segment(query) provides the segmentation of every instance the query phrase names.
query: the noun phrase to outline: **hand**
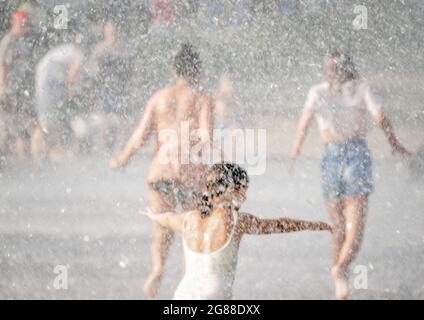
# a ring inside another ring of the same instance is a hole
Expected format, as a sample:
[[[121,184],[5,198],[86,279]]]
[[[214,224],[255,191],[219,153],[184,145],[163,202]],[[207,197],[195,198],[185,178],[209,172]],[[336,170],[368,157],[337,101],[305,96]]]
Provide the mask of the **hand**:
[[[396,143],[392,145],[392,153],[393,155],[398,154],[403,157],[411,157],[412,155],[412,153],[410,152],[400,144],[398,143]]]
[[[295,149],[293,149],[290,154],[289,156],[288,167],[288,172],[290,176],[293,174],[294,162],[295,164],[296,159],[299,155],[299,150]]]
[[[110,164],[109,164],[111,169],[114,170],[118,170],[122,168],[123,168],[123,164],[121,162],[118,157],[112,157],[111,161],[110,159]]]
[[[332,233],[336,232],[335,231],[335,228],[332,226],[326,223],[322,222],[320,224],[320,230],[324,231],[328,231]]]
[[[146,209],[141,209],[139,210],[139,214],[146,216],[151,219],[152,219],[154,214],[152,210],[148,207],[144,208]]]
[[[293,175],[295,160],[296,162],[296,157],[293,157],[291,155],[288,161],[288,173],[291,177]]]

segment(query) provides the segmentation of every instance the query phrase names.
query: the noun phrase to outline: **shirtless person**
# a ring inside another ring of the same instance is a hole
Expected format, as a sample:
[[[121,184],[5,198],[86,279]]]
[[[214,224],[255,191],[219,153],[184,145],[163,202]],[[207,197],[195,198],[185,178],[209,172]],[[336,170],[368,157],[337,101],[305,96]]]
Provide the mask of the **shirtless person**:
[[[132,82],[134,71],[134,50],[131,50],[129,41],[122,27],[112,21],[108,21],[103,28],[103,40],[95,46],[90,58],[91,76],[93,84],[93,99],[95,100],[93,111],[100,121],[99,131],[102,142],[107,149],[112,151],[116,149],[117,141],[122,140],[122,134],[127,135],[121,129],[124,123],[128,122],[126,115],[131,113],[132,106],[131,97],[132,86],[128,84]]]
[[[175,210],[178,203],[180,203],[184,211],[196,208],[198,194],[202,188],[200,177],[204,176],[207,171],[207,165],[186,160],[182,152],[194,152],[196,146],[209,143],[211,131],[213,127],[211,114],[213,103],[212,99],[198,87],[201,64],[198,53],[188,44],[184,44],[175,58],[174,65],[174,70],[176,81],[175,85],[158,91],[149,100],[138,128],[137,128],[121,154],[111,160],[111,168],[116,169],[124,167],[137,150],[146,144],[151,135],[155,132],[155,144],[153,157],[147,179],[149,194],[149,206],[153,212],[159,213]],[[173,232],[156,224],[152,246],[153,269],[144,287],[146,295],[150,298],[155,297],[160,280],[163,273],[167,252],[174,236]],[[197,129],[201,129],[207,133],[195,141],[190,141],[187,146],[181,138],[181,133],[188,124],[189,136]]]
[[[32,54],[33,47],[31,41],[28,40],[29,24],[29,16],[27,12],[23,10],[18,10],[11,16],[11,27],[9,31],[0,41],[0,149],[9,150],[13,152],[21,159],[26,159],[28,154],[30,138],[35,127],[35,116],[32,103],[32,81],[33,77]]]

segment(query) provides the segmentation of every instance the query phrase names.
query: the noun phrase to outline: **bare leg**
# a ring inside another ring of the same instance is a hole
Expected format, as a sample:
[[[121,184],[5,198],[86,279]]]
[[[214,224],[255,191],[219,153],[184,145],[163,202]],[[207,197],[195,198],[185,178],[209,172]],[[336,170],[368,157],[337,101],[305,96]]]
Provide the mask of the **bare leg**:
[[[15,142],[15,148],[17,156],[21,160],[26,160],[30,157],[31,141],[32,135],[36,126],[36,122],[31,116],[24,114],[18,114],[15,119],[17,128],[19,132],[19,136],[17,138]]]
[[[359,197],[357,198],[350,198],[346,199],[346,207],[345,211],[346,223],[346,238],[342,248],[341,247],[338,265],[345,271],[356,256],[359,250],[360,245],[362,241],[365,222],[366,215],[368,206],[368,197]]]
[[[54,162],[62,162],[65,156],[65,148],[62,137],[63,132],[62,134],[57,128],[50,133],[50,137],[49,141],[48,146],[49,159]]]
[[[24,139],[24,138],[19,137],[15,142],[15,151],[17,156],[19,160],[23,161],[27,159],[27,151],[28,147],[27,143]]]
[[[151,272],[147,280],[144,287],[144,291],[148,298],[152,299],[156,296],[158,287],[160,283],[164,271],[164,267],[170,246],[172,244],[174,237],[174,233],[156,224],[155,223],[154,230],[154,238],[152,243],[151,252],[153,263],[153,267]]]
[[[162,277],[164,271],[164,267],[169,249],[170,246],[174,238],[174,233],[171,231],[162,227],[155,223],[154,230],[154,235],[151,248],[151,252],[153,263],[153,267],[144,287],[144,291],[148,298],[153,299],[157,293],[157,289]],[[152,211],[157,213],[175,210],[175,204],[171,204],[164,201],[159,193],[150,189],[150,195],[149,204]]]
[[[45,141],[43,133],[40,127],[36,127],[33,132],[31,138],[31,153],[32,157],[34,160],[38,160],[43,158],[46,157],[47,153],[47,148],[46,141]]]
[[[344,211],[344,205],[343,201],[336,203],[327,202],[326,205],[327,210],[330,215],[335,232],[334,231],[332,239],[333,245],[333,266],[337,263],[339,259],[341,249],[345,240],[345,219],[343,209]]]
[[[5,152],[6,152],[6,150],[7,132],[5,120],[5,116],[1,111],[0,114],[0,151]]]
[[[345,228],[346,224],[345,219],[344,212],[345,205],[343,201],[336,203],[326,202],[326,207],[328,212],[329,212],[335,231],[332,238],[333,246],[333,261],[332,274],[334,281],[335,285],[336,297],[339,299],[343,299],[346,295],[348,291],[348,286],[347,279],[343,275],[339,275],[335,270],[337,264],[339,260],[341,250],[343,246],[345,239]]]
[[[351,198],[345,199],[345,209],[344,213],[346,222],[345,227],[345,239],[341,248],[338,259],[332,270],[333,277],[339,282],[339,288],[338,293],[336,285],[336,297],[339,299],[347,299],[349,295],[347,283],[348,275],[348,267],[356,256],[359,250],[363,235],[366,214],[368,206],[368,196],[363,197]],[[345,283],[341,285],[343,281]]]

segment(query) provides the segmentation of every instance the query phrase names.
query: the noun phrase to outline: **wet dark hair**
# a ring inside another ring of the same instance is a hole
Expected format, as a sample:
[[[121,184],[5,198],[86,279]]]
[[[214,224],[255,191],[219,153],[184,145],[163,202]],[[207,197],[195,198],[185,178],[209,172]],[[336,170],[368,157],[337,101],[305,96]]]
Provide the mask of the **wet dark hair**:
[[[175,57],[174,62],[174,70],[178,76],[181,76],[189,80],[195,80],[198,76],[200,72],[201,66],[201,62],[199,53],[195,49],[192,45],[188,43],[184,43],[179,51]]]
[[[354,64],[351,56],[347,54],[340,50],[337,50],[330,54],[327,60],[324,70],[326,77],[330,84],[337,82],[342,84],[348,81],[359,79],[359,75]]]
[[[223,163],[214,164],[209,170],[207,174],[205,189],[198,204],[198,208],[200,211],[203,218],[207,217],[213,209],[212,201],[213,199],[222,195],[230,188],[236,189],[247,188],[249,183],[249,178],[247,172],[237,164],[221,162]]]

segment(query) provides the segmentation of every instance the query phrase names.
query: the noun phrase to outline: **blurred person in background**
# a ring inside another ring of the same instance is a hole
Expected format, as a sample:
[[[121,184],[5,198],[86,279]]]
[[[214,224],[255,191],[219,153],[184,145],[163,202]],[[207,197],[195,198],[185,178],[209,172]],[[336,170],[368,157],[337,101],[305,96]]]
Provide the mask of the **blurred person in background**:
[[[312,87],[309,92],[302,115],[299,121],[296,138],[290,156],[289,172],[291,172],[294,160],[299,156],[302,145],[312,121],[316,116],[321,137],[325,144],[325,152],[321,164],[323,193],[327,210],[332,220],[335,230],[333,237],[333,260],[332,275],[334,279],[337,299],[349,299],[348,277],[350,265],[358,253],[363,236],[370,195],[374,189],[372,171],[372,157],[367,145],[366,138],[372,117],[385,134],[392,149],[393,154],[397,153],[402,156],[410,156],[409,152],[404,148],[395,134],[392,126],[383,110],[379,97],[374,94],[368,83],[361,79],[350,56],[341,51],[335,51],[327,59],[324,70],[326,80],[322,83]]]
[[[169,26],[173,24],[174,22],[175,9],[174,6],[174,1],[170,0],[154,0],[153,2],[154,20],[156,24],[161,25]]]
[[[216,126],[219,128],[225,128],[229,127],[229,123],[232,119],[232,108],[234,103],[233,98],[232,85],[230,75],[226,72],[221,78],[218,85],[216,104],[215,108],[215,112]]]
[[[135,86],[135,71],[137,67],[137,61],[145,35],[149,29],[151,14],[146,1],[123,0],[119,2],[93,4],[92,10],[88,10],[87,19],[88,24],[85,29],[90,30],[86,43],[93,47],[84,66],[81,81],[78,81],[80,89],[73,95],[71,100],[72,108],[80,110],[79,114],[73,119],[71,125],[78,142],[79,151],[86,153],[97,153],[106,151],[109,155],[115,151],[130,132],[135,114],[138,110],[135,103],[139,89],[143,84],[143,79],[139,77]]]
[[[229,73],[225,73],[220,79],[216,96],[216,101],[214,111],[214,119],[215,129],[219,130],[221,142],[214,143],[214,148],[219,148],[221,149],[216,151],[221,155],[221,159],[218,161],[236,162],[237,158],[237,146],[231,140],[233,136],[233,131],[241,127],[237,111],[240,107],[237,102],[234,91],[231,77]]]
[[[31,137],[36,127],[36,116],[33,103],[34,62],[33,58],[34,40],[28,37],[29,31],[29,15],[27,11],[22,8],[13,13],[10,22],[10,28],[6,35],[0,40],[0,147],[4,153],[13,153],[21,160],[28,158],[31,150]]]
[[[90,76],[92,80],[94,88],[94,101],[92,110],[99,122],[100,132],[104,145],[109,152],[113,153],[117,145],[117,141],[121,140],[123,134],[127,134],[122,129],[132,116],[132,108],[133,104],[132,100],[132,83],[135,65],[134,61],[135,57],[134,51],[130,47],[129,40],[123,37],[122,24],[111,19],[108,19],[103,28],[103,38],[95,47],[90,58]]]
[[[36,68],[35,94],[36,98],[36,107],[39,125],[34,136],[34,154],[36,158],[42,158],[48,155],[51,161],[61,161],[65,154],[65,149],[69,144],[69,140],[72,135],[70,123],[73,115],[73,110],[70,110],[69,101],[71,96],[75,93],[82,67],[84,55],[83,50],[76,44],[71,41],[77,38],[75,42],[80,43],[82,35],[75,32],[70,29],[61,31],[62,43],[50,49],[45,56],[41,59]]]

